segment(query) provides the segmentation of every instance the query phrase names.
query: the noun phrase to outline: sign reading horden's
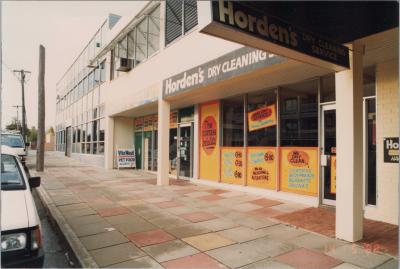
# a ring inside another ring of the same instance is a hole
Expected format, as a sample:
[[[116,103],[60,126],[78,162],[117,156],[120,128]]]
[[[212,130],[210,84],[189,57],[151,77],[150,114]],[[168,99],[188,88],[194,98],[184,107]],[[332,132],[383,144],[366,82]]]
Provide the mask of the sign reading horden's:
[[[324,39],[281,20],[251,7],[251,2],[229,1],[218,0],[220,1],[211,1],[212,9],[212,22],[201,31],[206,33],[232,41],[263,50],[292,59],[339,71],[349,68],[349,52],[348,48],[340,44]]]

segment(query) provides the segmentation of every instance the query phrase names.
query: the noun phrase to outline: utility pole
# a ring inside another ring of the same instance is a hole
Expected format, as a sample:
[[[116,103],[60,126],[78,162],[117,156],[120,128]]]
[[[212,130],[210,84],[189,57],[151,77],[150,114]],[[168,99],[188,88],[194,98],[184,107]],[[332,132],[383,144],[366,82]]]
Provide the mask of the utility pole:
[[[20,69],[22,70],[13,70],[14,73],[19,73],[19,79],[21,83],[22,95],[22,134],[25,144],[26,142],[26,132],[25,132],[27,128],[26,127],[26,117],[25,100],[24,87],[26,79],[26,74],[31,72],[26,70]]]
[[[18,132],[18,128],[19,116],[19,108],[23,106],[16,105],[12,106],[15,107],[17,110],[16,124],[16,128]]]
[[[44,155],[45,133],[45,49],[43,45],[39,45],[39,63],[38,86],[38,127],[37,148],[36,171],[44,171]]]

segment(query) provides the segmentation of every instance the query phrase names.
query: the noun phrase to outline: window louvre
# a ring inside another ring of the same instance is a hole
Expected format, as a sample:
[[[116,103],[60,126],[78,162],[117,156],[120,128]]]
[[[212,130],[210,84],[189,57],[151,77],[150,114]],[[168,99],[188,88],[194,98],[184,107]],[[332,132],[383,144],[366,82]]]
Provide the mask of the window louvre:
[[[197,9],[197,1],[195,0],[185,0],[184,3],[184,31],[185,33],[192,29],[193,28],[198,24]]]
[[[166,37],[165,35],[167,45],[177,38],[182,35],[182,1],[178,0],[167,0],[166,3]]]

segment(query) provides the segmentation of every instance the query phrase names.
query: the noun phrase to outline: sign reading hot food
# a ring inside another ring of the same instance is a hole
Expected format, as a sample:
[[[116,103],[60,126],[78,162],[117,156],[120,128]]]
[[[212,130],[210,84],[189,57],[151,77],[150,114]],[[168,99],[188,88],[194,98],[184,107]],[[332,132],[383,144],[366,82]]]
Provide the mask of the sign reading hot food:
[[[267,106],[248,113],[248,119],[249,131],[253,131],[272,126],[276,125],[276,113],[275,104],[269,106]]]
[[[213,116],[207,116],[202,123],[201,127],[202,147],[203,149],[206,153],[208,155],[212,154],[216,146],[217,142],[217,124]]]
[[[349,68],[349,52],[348,48],[335,42],[324,39],[312,33],[308,32],[269,14],[265,14],[259,7],[251,2],[229,1],[220,0],[218,1],[211,1],[212,9],[212,22],[201,31],[206,33],[236,42],[300,61],[339,71]]]
[[[317,195],[318,181],[318,148],[287,147],[283,147],[280,154],[281,160],[280,166],[281,184],[281,190],[302,194],[313,195]]]

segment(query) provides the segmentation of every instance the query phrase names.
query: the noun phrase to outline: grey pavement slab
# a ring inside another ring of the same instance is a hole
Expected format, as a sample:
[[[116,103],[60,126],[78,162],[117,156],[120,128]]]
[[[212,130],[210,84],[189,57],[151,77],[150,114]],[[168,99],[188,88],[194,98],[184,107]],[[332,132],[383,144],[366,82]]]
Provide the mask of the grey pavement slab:
[[[254,229],[258,229],[272,226],[277,224],[279,223],[265,218],[262,218],[262,219],[249,216],[245,218],[243,218],[235,219],[234,222],[243,226]]]
[[[96,262],[100,267],[103,267],[141,257],[147,255],[132,243],[125,243],[121,244],[112,246],[99,249],[90,251],[90,253]]]
[[[343,242],[345,241],[338,240],[324,236],[319,235],[311,233],[306,233],[306,234],[296,237],[288,239],[287,242],[291,243],[297,246],[315,250],[323,252],[327,252],[336,248],[344,245],[349,243]]]
[[[173,235],[178,238],[182,238],[194,236],[212,232],[212,230],[205,227],[200,223],[194,223],[190,224],[186,224],[186,225],[170,227],[165,229],[167,232]]]
[[[295,268],[286,264],[281,263],[270,259],[265,259],[245,266],[240,268],[241,269],[295,269]]]
[[[67,218],[78,217],[82,216],[93,215],[97,212],[90,208],[81,208],[83,209],[69,210],[68,211],[61,213]]]
[[[69,211],[74,210],[80,209],[91,208],[85,203],[78,203],[80,204],[75,204],[59,206],[57,208],[63,213],[65,213]]]
[[[399,263],[397,259],[392,259],[379,266],[374,269],[398,269],[399,267]]]
[[[285,243],[273,240],[265,237],[244,243],[232,245],[209,251],[205,253],[209,255],[224,264],[232,268],[236,268],[244,266],[261,260],[279,255],[287,252],[293,250],[293,246],[289,245]]]
[[[326,254],[335,258],[358,266],[364,268],[373,268],[383,264],[392,258],[385,255],[381,255],[371,252],[365,250],[353,244],[348,244],[343,246],[342,246],[328,252]]]
[[[208,229],[209,229],[214,232],[228,229],[239,226],[238,224],[230,220],[221,218],[217,218],[217,219],[210,220],[202,222],[199,223],[199,224]]]
[[[343,263],[339,265],[332,268],[333,269],[363,269],[360,267],[356,266],[352,264],[347,263]]]
[[[178,207],[174,207],[165,209],[165,211],[166,211],[171,214],[178,215],[189,213],[191,213],[197,210],[191,207],[184,206],[180,206]]]
[[[67,222],[72,226],[76,226],[93,223],[101,222],[105,221],[100,216],[96,215],[87,215],[89,216],[84,216],[69,218],[67,218]]]
[[[147,256],[132,260],[131,260],[116,264],[109,266],[109,268],[158,268],[162,269],[163,267],[153,259],[151,257]]]
[[[262,229],[256,230],[251,229],[251,228],[241,226],[234,228],[225,230],[218,232],[218,234],[224,237],[240,243],[252,240],[266,236],[268,232]]]
[[[114,227],[122,233],[126,235],[132,233],[134,233],[146,231],[158,229],[158,227],[144,220],[139,221],[138,219],[137,221],[136,221],[132,223],[125,223],[115,224]]]
[[[87,236],[96,234],[103,233],[111,231],[116,229],[112,226],[112,225],[105,221],[101,222],[93,223],[82,225],[72,227],[73,230],[75,234],[79,237]]]
[[[308,233],[308,232],[305,231],[297,228],[282,224],[278,224],[280,225],[269,226],[271,227],[262,228],[262,230],[265,230],[268,237],[282,241],[286,241]]]
[[[170,216],[155,218],[148,221],[161,228],[171,228],[188,224],[190,224],[190,222],[176,216],[171,216],[173,215]]]
[[[127,223],[133,223],[138,221],[142,221],[144,220],[140,217],[134,214],[122,214],[124,215],[119,215],[107,217],[104,218],[106,221],[114,225],[118,224]]]
[[[81,237],[80,240],[87,250],[92,250],[106,247],[123,243],[128,242],[127,238],[117,231],[112,231],[110,232],[97,234],[84,237]]]
[[[159,262],[162,262],[179,258],[195,254],[199,252],[199,251],[185,243],[179,240],[176,240],[163,243],[142,248],[145,252],[152,256],[153,258]]]
[[[147,220],[149,220],[162,217],[169,216],[169,214],[161,209],[157,209],[159,208],[155,209],[151,209],[138,211],[135,211],[136,214]]]

